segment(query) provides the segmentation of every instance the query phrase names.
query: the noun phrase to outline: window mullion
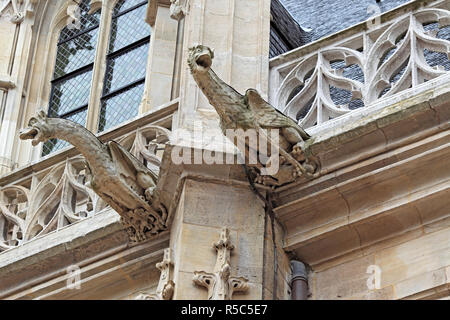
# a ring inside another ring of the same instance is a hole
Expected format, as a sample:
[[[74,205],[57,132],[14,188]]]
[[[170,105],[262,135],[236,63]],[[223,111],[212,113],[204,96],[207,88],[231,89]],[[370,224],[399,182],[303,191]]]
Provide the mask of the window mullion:
[[[102,4],[100,25],[99,26],[99,35],[94,65],[92,83],[90,94],[89,105],[88,103],[87,121],[86,125],[87,129],[95,133],[98,131],[98,124],[100,105],[100,99],[102,96],[103,86],[106,68],[106,56],[108,51],[109,37],[113,7],[111,5],[112,1],[103,1]]]

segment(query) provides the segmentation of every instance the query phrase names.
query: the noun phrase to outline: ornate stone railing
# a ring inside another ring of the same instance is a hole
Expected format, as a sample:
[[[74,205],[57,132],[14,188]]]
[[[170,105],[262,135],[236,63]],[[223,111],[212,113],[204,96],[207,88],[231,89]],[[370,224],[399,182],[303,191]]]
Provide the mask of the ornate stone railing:
[[[317,126],[358,109],[369,108],[383,100],[387,100],[402,93],[412,95],[436,85],[436,79],[445,78],[450,68],[448,56],[450,52],[450,13],[449,9],[450,1],[415,1],[363,23],[270,60],[270,101],[278,109],[296,120],[305,128]]]
[[[60,229],[94,215],[108,207],[88,185],[91,178],[85,164],[84,158],[78,154],[74,148],[68,148],[50,157],[46,157],[41,161],[19,169],[6,176],[0,177],[0,252],[17,247],[26,242]],[[165,143],[169,141],[172,114],[179,105],[176,101],[155,112],[144,116],[100,136],[101,140],[107,141],[112,139],[118,142],[146,165],[153,170],[158,171]]]

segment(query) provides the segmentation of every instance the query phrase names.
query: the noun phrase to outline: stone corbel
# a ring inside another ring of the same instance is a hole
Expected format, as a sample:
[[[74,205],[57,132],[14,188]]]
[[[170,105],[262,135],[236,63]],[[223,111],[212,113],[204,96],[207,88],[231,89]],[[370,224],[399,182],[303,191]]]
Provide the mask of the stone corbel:
[[[14,82],[9,75],[1,74],[0,75],[0,90],[4,90],[6,91],[15,88],[15,84]]]
[[[187,10],[188,0],[170,0],[171,3],[170,8],[170,17],[178,21],[182,19],[186,14]]]
[[[172,279],[173,277],[173,271],[172,250],[168,247],[164,252],[164,257],[162,262],[156,264],[156,266],[161,272],[159,283],[156,291],[154,294],[146,293],[142,293],[137,296],[134,300],[171,300],[173,295],[175,284]]]
[[[234,292],[245,292],[249,290],[248,279],[241,277],[230,277],[231,268],[231,264],[230,260],[231,252],[234,248],[230,240],[228,228],[223,228],[221,232],[219,241],[213,245],[217,252],[217,258],[215,267],[213,273],[208,273],[204,271],[195,271],[193,280],[195,284],[204,287],[208,290],[208,300],[231,300]]]
[[[8,10],[8,8],[12,8],[9,10],[10,14],[10,21],[15,24],[21,24],[25,18],[25,16],[30,10],[31,12],[34,10],[34,6],[37,2],[37,0],[7,0],[2,2],[3,4],[0,8],[0,16],[4,15]]]

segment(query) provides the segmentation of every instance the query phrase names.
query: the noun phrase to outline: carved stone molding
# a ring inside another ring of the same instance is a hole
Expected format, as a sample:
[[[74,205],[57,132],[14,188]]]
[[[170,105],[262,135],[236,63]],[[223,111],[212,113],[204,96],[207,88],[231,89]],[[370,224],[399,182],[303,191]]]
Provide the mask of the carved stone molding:
[[[188,0],[170,0],[171,3],[170,8],[170,17],[178,21],[182,19],[186,14],[187,10]]]
[[[4,74],[0,74],[0,90],[9,90],[15,88],[15,84],[14,82],[9,75]]]
[[[91,0],[90,7],[90,12],[94,12],[101,8],[102,6],[102,0]]]
[[[245,292],[249,290],[248,279],[241,277],[230,277],[231,265],[230,258],[231,252],[234,248],[230,241],[229,234],[229,229],[223,228],[221,232],[219,241],[213,245],[217,252],[217,259],[213,274],[203,271],[195,271],[193,280],[195,284],[204,287],[208,290],[208,300],[231,300],[234,292]]]
[[[409,12],[389,22],[388,26],[383,24],[368,33],[361,33],[348,42],[343,41],[342,37],[336,37],[337,41],[291,61],[283,56],[284,66],[276,70],[282,71],[281,82],[273,93],[272,102],[280,111],[294,119],[305,129],[317,126],[360,108],[368,108],[383,99],[411,89],[415,90],[421,85],[436,78],[448,74],[447,57],[450,52],[450,42],[445,36],[445,29],[450,23],[450,11],[437,8],[426,8],[417,11]],[[366,35],[370,41],[364,41]]]
[[[134,300],[171,300],[173,295],[175,284],[172,279],[173,279],[173,271],[172,250],[168,247],[164,252],[164,256],[163,260],[155,265],[161,272],[159,283],[156,291],[154,294],[146,293],[140,293]]]
[[[11,23],[18,24],[22,23],[26,15],[27,11],[33,11],[33,7],[37,2],[37,0],[0,0],[0,17],[4,15],[9,16]]]

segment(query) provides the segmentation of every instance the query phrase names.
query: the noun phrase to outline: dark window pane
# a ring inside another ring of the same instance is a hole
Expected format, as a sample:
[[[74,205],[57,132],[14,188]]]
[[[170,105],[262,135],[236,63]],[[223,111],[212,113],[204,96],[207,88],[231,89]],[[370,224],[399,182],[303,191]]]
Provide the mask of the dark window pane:
[[[122,93],[107,99],[103,100],[100,113],[99,132],[106,130],[134,117],[138,115],[138,110],[142,97],[144,89],[144,82]]]
[[[53,93],[49,108],[49,116],[56,117],[82,106],[88,103],[92,75],[92,71],[88,71],[69,79],[55,83],[53,86]]]
[[[108,56],[104,84],[99,121],[98,131],[101,132],[137,116],[140,103],[143,95],[151,28],[145,21],[147,1],[139,0],[123,0],[118,2],[114,10],[112,22]]]
[[[57,56],[54,75],[54,80],[64,75],[80,68],[90,63],[94,62],[98,33],[98,29],[94,29],[71,40],[63,43],[58,46]]]
[[[43,148],[42,156],[45,156],[51,153],[69,146],[70,144],[67,142],[63,140],[51,139],[44,143]],[[65,117],[65,119],[73,121],[82,125],[85,126],[86,122],[87,112],[87,108],[84,109],[67,117]]]
[[[105,79],[105,88],[104,90],[105,94],[112,92],[127,85],[143,78],[145,78],[147,59],[149,43],[147,42],[140,46],[110,60],[109,63],[108,72]]]
[[[146,6],[142,6],[140,7],[114,19],[113,19],[112,23],[110,40],[109,53],[114,52],[124,47],[150,35],[151,29],[149,25],[145,22],[146,10]]]

